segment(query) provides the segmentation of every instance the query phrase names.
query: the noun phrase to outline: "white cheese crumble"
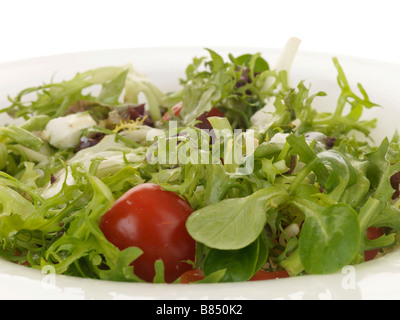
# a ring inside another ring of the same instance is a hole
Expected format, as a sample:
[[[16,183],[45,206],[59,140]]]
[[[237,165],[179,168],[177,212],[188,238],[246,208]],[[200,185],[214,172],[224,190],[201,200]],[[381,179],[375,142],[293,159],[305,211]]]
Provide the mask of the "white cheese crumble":
[[[46,140],[53,146],[60,149],[64,149],[75,148],[79,145],[79,141],[82,131],[82,130],[90,128],[96,125],[96,123],[91,116],[87,113],[79,113],[53,119],[48,123],[45,129],[42,133],[42,137]]]

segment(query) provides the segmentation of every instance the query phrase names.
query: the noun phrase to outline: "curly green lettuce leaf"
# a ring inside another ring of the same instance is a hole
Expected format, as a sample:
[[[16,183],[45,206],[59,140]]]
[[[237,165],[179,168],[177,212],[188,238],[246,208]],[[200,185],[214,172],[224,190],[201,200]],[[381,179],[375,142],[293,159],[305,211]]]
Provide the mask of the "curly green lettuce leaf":
[[[193,63],[188,66],[186,70],[186,79],[181,79],[182,89],[168,96],[169,103],[183,102],[183,107],[180,118],[184,125],[193,125],[199,116],[215,107],[219,109],[228,117],[233,128],[246,128],[250,127],[250,119],[253,114],[265,105],[264,101],[266,96],[272,94],[263,91],[263,86],[267,76],[272,76],[277,79],[276,72],[270,71],[268,63],[263,59],[259,53],[253,55],[247,54],[236,57],[229,55],[230,61],[225,61],[222,56],[212,50],[208,49],[211,59],[201,58],[194,58]]]
[[[164,100],[164,93],[158,88],[145,76],[140,74],[129,65],[125,67],[106,67],[90,70],[76,75],[73,79],[56,83],[45,84],[41,86],[29,88],[22,91],[14,98],[8,97],[13,104],[9,107],[1,110],[1,112],[6,112],[11,116],[17,118],[24,117],[27,121],[31,116],[41,115],[49,116],[53,118],[64,116],[71,106],[80,102],[84,104],[86,109],[94,110],[95,113],[104,113],[104,107],[107,111],[108,106],[116,106],[122,103],[131,103],[138,104],[139,94],[144,93],[146,97],[150,113],[154,122],[160,120],[161,116],[160,107]],[[101,84],[101,91],[95,95],[94,90],[89,94],[85,94],[85,90],[91,89]],[[31,100],[31,94],[36,94],[36,99]],[[124,99],[121,102],[122,94]]]
[[[22,91],[14,98],[8,98],[13,104],[9,107],[1,110],[1,112],[6,112],[10,115],[17,118],[22,117],[26,119],[34,115],[47,115],[53,117],[58,117],[64,115],[68,107],[73,103],[80,100],[94,100],[91,95],[85,95],[82,90],[97,85],[103,85],[103,89],[108,91],[110,87],[109,83],[119,79],[120,75],[126,73],[124,67],[104,67],[77,74],[73,79],[56,83],[45,84],[41,86],[29,88]],[[32,94],[36,94],[37,98],[32,101],[25,97]],[[104,100],[106,92],[102,91],[99,96]],[[121,90],[118,87],[117,91]],[[112,95],[114,96],[114,91]]]
[[[337,58],[333,58],[333,62],[338,72],[337,79],[341,92],[337,104],[336,109],[332,114],[318,115],[311,121],[314,130],[322,132],[328,136],[341,137],[346,135],[353,130],[358,131],[369,137],[370,132],[376,125],[376,119],[366,120],[361,120],[364,109],[370,109],[379,105],[371,101],[363,86],[359,82],[357,86],[362,96],[354,92]],[[350,107],[350,111],[345,115],[345,110],[348,105]]]
[[[147,76],[139,73],[131,66],[129,66],[129,71],[126,82],[125,87],[125,96],[124,98],[126,102],[137,104],[141,93],[145,95],[152,120],[156,122],[160,120],[162,116],[160,106],[165,103],[165,95],[153,82],[149,80]]]
[[[99,179],[85,170],[83,166],[77,163],[70,167],[75,184],[71,185],[64,183],[61,191],[56,195],[44,200],[36,191],[8,177],[7,186],[3,186],[3,196],[0,200],[3,210],[0,218],[1,224],[1,239],[3,246],[1,252],[2,256],[10,255],[10,251],[18,250],[21,254],[20,259],[24,258],[32,268],[41,268],[45,266],[52,266],[56,272],[69,275],[120,281],[139,281],[132,270],[131,263],[142,253],[140,249],[134,248],[125,251],[121,251],[110,243],[104,236],[99,228],[98,223],[104,213],[108,211],[114,203],[114,197],[110,189]],[[10,190],[11,186],[19,187],[29,193],[30,197],[34,202],[24,198],[21,194]]]

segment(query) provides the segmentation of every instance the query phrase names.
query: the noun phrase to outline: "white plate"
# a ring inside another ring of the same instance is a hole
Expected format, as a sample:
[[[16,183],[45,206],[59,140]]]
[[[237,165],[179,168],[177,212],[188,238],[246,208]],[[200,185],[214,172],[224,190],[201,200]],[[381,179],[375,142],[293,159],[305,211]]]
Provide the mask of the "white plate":
[[[41,273],[0,259],[0,299],[171,299],[400,299],[400,251],[395,251],[381,258],[353,267],[345,268],[336,274],[320,276],[307,276],[285,279],[240,283],[192,285],[165,285],[120,283],[77,278]],[[144,48],[68,54],[0,64],[0,106],[8,106],[7,95],[13,96],[22,89],[49,81],[53,76],[56,81],[70,78],[78,72],[97,67],[109,65],[123,65],[131,62],[138,71],[145,74],[161,88],[167,91],[176,89],[179,83],[178,78],[183,77],[186,65],[190,63],[193,56],[207,55],[203,48]],[[391,137],[395,129],[399,128],[398,121],[400,117],[400,66],[388,63],[355,58],[338,56],[339,60],[355,90],[357,82],[361,82],[370,96],[371,100],[383,106],[369,111],[367,117],[378,117],[379,125],[373,135],[378,141],[387,135]],[[311,86],[311,91],[315,92],[321,90],[327,92],[329,96],[315,101],[324,110],[333,110],[339,91],[336,79],[336,72],[329,54],[300,52],[294,61],[291,74],[292,84],[304,79]],[[262,52],[264,57],[273,65],[280,51],[260,48],[212,48],[225,55],[230,52],[234,54]]]

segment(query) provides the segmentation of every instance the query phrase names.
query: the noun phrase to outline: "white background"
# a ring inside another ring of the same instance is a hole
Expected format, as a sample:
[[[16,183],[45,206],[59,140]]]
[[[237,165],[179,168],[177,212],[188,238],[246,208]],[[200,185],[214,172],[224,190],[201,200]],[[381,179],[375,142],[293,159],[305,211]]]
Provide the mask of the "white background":
[[[248,46],[280,48],[285,44],[287,38],[294,36],[302,39],[301,51],[315,51],[357,56],[400,63],[400,23],[398,6],[399,0],[346,0],[277,0],[273,1],[267,0],[127,0],[14,0],[0,2],[0,62],[64,53],[103,49],[116,49],[132,47],[183,46]]]

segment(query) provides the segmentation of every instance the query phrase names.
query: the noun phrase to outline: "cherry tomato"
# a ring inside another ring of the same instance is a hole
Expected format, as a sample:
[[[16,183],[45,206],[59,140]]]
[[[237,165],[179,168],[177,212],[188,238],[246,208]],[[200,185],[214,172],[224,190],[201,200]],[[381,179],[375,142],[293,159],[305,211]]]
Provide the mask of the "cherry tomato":
[[[282,278],[286,278],[290,277],[290,276],[287,271],[284,270],[280,271],[271,272],[263,270],[259,270],[249,281],[269,280],[274,279]]]
[[[121,250],[131,247],[137,247],[144,251],[142,255],[132,263],[136,275],[145,281],[152,282],[155,275],[154,264],[159,259],[163,260],[165,271],[165,282],[172,282],[185,272],[193,267],[185,261],[189,260],[194,261],[196,246],[195,241],[191,238],[186,229],[186,220],[193,211],[190,205],[175,193],[164,190],[156,184],[143,184],[133,188],[116,201],[115,205],[101,218],[100,228],[108,240]]]
[[[180,281],[180,283],[183,284],[187,284],[204,279],[204,273],[199,269],[195,269],[187,271],[181,276]]]
[[[382,236],[383,235],[383,231],[382,228],[369,227],[367,230],[367,237],[369,240],[373,240],[378,238]],[[369,261],[374,259],[377,255],[379,251],[379,249],[374,249],[376,250],[372,250],[366,251],[364,252],[365,260],[365,261]]]

